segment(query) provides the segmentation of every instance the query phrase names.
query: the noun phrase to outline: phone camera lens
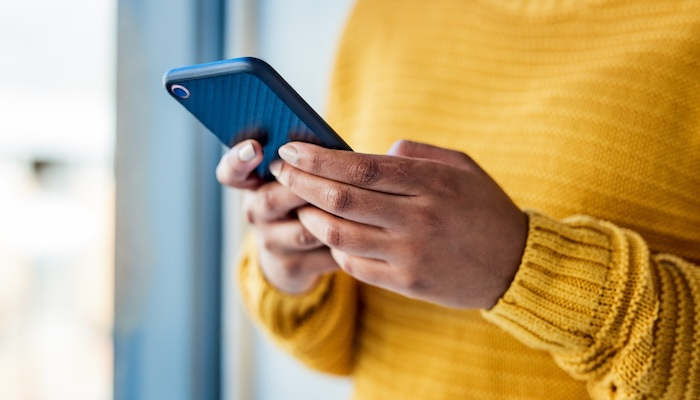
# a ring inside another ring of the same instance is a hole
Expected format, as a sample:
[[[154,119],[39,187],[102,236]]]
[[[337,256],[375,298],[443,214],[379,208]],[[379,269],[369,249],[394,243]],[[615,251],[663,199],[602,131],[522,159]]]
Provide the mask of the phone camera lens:
[[[188,89],[181,85],[175,84],[176,85],[172,85],[170,89],[173,94],[177,97],[182,99],[186,99],[190,97],[190,93]]]

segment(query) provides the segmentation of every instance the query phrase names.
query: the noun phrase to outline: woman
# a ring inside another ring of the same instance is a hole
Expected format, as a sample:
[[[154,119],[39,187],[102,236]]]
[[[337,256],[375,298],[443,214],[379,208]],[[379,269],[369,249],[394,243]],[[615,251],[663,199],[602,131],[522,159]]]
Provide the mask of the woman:
[[[336,64],[328,121],[358,153],[333,151],[302,143],[290,143],[279,151],[284,161],[271,167],[278,181],[263,185],[251,172],[261,160],[261,145],[251,140],[239,144],[223,157],[216,174],[222,184],[247,190],[245,212],[253,229],[241,259],[240,282],[247,308],[278,343],[314,369],[353,376],[356,399],[700,399],[700,78],[700,4],[694,0],[659,2],[648,0],[444,0],[433,2],[410,0],[360,0],[348,23]]]

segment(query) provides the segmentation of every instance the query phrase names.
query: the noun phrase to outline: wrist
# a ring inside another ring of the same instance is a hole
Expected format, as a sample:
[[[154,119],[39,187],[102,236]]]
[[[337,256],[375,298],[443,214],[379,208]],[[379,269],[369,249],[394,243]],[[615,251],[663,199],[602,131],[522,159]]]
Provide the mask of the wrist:
[[[527,213],[518,210],[518,215],[513,218],[514,224],[511,233],[504,241],[500,249],[501,259],[497,265],[500,267],[494,272],[496,279],[490,298],[486,299],[486,305],[483,309],[492,309],[509,289],[520,267],[527,242],[529,227],[529,219]]]
[[[294,266],[294,260],[281,260],[267,252],[263,252],[259,255],[260,263],[260,269],[265,280],[273,287],[277,290],[285,294],[294,295],[301,295],[312,291],[319,281],[321,273],[302,273],[299,267]]]

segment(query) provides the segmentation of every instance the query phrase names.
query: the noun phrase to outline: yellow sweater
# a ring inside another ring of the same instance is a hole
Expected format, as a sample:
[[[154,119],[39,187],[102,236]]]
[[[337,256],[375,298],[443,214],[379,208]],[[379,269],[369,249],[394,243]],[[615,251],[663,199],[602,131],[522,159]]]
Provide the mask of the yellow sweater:
[[[243,253],[240,272],[242,292],[249,311],[281,346],[315,369],[354,377],[356,399],[519,399],[700,399],[700,104],[700,0],[367,0],[358,2],[347,25],[332,86],[329,121],[357,152],[384,153],[396,139],[406,138],[464,151],[476,160],[530,216],[529,236],[522,264],[509,290],[491,311],[467,311],[442,308],[361,284],[340,272],[326,276],[310,294],[287,296],[267,285],[258,268],[255,247],[250,242]]]

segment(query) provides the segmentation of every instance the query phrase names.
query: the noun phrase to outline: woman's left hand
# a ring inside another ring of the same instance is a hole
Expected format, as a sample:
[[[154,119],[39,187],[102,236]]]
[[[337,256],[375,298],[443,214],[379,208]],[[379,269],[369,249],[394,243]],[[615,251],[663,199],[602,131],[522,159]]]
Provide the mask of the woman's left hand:
[[[283,146],[279,153],[285,162],[278,161],[270,168],[278,181],[298,196],[318,208],[308,207],[298,210],[299,220],[310,233],[331,248],[333,258],[345,272],[363,282],[414,298],[445,306],[459,308],[491,308],[506,291],[518,269],[527,237],[527,217],[504,192],[473,160],[463,153],[414,142],[398,141],[387,155],[372,155],[327,149],[307,143],[295,142]]]

